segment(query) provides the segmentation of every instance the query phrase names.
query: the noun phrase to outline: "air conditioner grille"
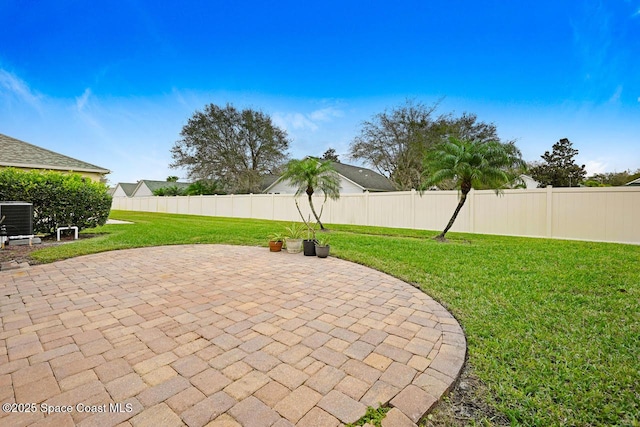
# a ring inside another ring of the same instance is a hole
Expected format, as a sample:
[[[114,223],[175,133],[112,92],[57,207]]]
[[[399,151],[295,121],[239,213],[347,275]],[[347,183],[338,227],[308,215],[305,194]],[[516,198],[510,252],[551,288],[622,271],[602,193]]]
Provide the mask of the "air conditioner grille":
[[[0,218],[5,217],[5,218],[2,224],[6,227],[7,233],[9,237],[14,236],[29,235],[33,235],[33,206],[31,203],[21,202],[0,202]]]

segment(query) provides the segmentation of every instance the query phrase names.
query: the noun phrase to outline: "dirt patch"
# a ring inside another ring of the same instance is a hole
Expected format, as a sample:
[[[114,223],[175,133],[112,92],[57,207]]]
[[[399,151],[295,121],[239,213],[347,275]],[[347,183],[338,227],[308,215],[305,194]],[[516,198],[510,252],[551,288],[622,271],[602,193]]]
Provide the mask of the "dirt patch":
[[[448,395],[442,399],[420,425],[426,427],[461,427],[473,425],[510,426],[508,418],[486,403],[485,399],[487,388],[473,373],[467,362],[455,386]]]
[[[42,248],[64,244],[71,244],[75,241],[72,234],[67,236],[63,235],[60,241],[56,241],[56,236],[51,236],[41,237],[41,244],[25,245],[11,245],[11,243],[6,244],[4,249],[0,249],[0,264],[14,261],[19,264],[26,262],[30,265],[35,265],[40,263],[39,261],[31,257],[31,253]],[[81,240],[98,236],[97,234],[80,234],[78,240]]]

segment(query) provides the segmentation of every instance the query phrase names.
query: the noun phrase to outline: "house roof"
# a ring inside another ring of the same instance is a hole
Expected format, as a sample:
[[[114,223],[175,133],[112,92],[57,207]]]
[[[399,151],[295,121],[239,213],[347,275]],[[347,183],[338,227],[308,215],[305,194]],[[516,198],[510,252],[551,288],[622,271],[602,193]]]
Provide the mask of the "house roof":
[[[116,187],[116,190],[119,185],[127,196],[132,196],[134,192],[138,185],[138,183],[118,183]]]
[[[362,167],[345,164],[337,162],[333,162],[332,164],[334,168],[339,174],[352,181],[363,188],[363,190],[376,192],[377,191],[395,191],[396,189],[390,180],[375,171]]]
[[[152,192],[161,188],[176,187],[180,189],[185,189],[189,187],[192,183],[176,182],[165,181],[145,180],[141,180],[134,186],[136,186],[134,190],[131,194],[135,194],[142,185],[146,185]]]
[[[271,174],[267,175],[263,175],[261,179],[260,190],[264,191],[270,187],[274,184],[279,180],[280,176]]]
[[[2,134],[0,134],[0,166],[69,171],[80,172],[88,172],[102,174],[109,174],[109,170],[74,158],[54,152]]]
[[[625,184],[625,185],[632,186],[640,186],[640,178],[638,178],[636,179],[631,181]]]
[[[338,174],[342,176],[342,178],[346,179],[361,187],[363,191],[377,192],[388,191],[395,191],[396,189],[389,179],[374,171],[363,167],[355,166],[337,162],[332,162],[332,165]],[[263,192],[266,192],[278,182],[281,181],[281,177],[279,177],[266,187]]]

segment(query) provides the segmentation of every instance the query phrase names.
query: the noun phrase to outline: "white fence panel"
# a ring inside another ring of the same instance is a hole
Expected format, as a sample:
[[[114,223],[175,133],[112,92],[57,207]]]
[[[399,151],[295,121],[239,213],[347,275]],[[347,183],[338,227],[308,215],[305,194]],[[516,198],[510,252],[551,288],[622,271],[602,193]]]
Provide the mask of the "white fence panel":
[[[607,188],[554,188],[523,190],[507,190],[497,197],[494,191],[472,191],[451,230],[463,232],[617,242],[640,244],[640,187],[611,187]],[[327,200],[321,220],[327,223],[365,225],[436,230],[443,230],[458,204],[459,193],[455,191],[431,191],[422,193],[412,192],[345,194],[337,201]],[[148,197],[114,197],[112,209],[190,214],[197,215],[299,221],[300,217],[295,205],[295,196],[287,194],[261,194],[251,195]],[[305,195],[297,200],[305,218],[313,218]],[[316,211],[320,211],[324,200],[322,196],[314,196],[313,200]]]

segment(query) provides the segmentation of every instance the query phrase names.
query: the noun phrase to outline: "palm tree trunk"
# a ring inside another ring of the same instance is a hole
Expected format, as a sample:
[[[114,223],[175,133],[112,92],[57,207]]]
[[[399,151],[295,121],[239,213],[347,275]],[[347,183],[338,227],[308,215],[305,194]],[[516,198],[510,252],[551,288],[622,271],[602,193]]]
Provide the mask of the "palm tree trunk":
[[[308,199],[311,210],[319,225],[321,230],[325,230],[325,228],[320,220],[319,216],[318,215],[315,210],[312,200],[312,195],[310,194],[308,194]]]
[[[453,225],[459,213],[466,201],[467,195],[469,190],[465,191],[463,188],[461,195],[460,200],[453,214],[444,230],[434,239],[442,241],[446,240],[445,237],[446,234]]]

